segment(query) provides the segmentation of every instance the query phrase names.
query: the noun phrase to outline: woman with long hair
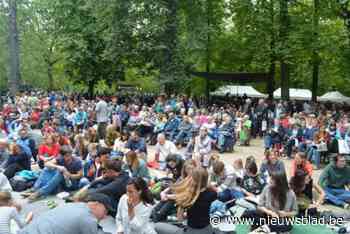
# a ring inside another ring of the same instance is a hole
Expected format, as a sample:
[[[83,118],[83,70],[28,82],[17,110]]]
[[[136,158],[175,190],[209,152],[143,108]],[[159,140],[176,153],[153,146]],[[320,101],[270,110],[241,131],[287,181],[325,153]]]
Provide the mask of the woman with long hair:
[[[85,160],[88,153],[87,147],[87,143],[82,134],[79,134],[75,136],[74,139],[75,146],[73,152],[74,154],[83,160]]]
[[[127,168],[128,168],[130,172],[132,177],[135,178],[140,177],[149,182],[150,178],[151,178],[149,172],[146,162],[142,159],[138,157],[136,153],[134,151],[130,151],[126,154],[126,158]]]
[[[271,175],[271,174],[275,173],[282,174],[286,172],[285,167],[283,161],[279,159],[279,152],[277,151],[273,151],[272,154],[269,150],[265,151],[265,159],[262,163],[260,169],[260,174],[265,177],[264,178],[268,180],[268,179]]]
[[[325,193],[321,187],[317,184],[313,183],[311,176],[304,170],[298,169],[295,174],[290,180],[290,187],[294,192],[296,196],[299,210],[298,211],[298,216],[302,217],[306,215],[307,216],[316,216],[318,207],[323,204],[325,197]],[[317,192],[318,196],[318,200],[314,200],[313,191]]]
[[[271,175],[270,185],[266,186],[260,196],[257,211],[249,211],[245,213],[245,216],[254,219],[254,223],[251,227],[253,230],[259,228],[257,232],[267,233],[274,232],[280,233],[283,232],[289,232],[292,228],[292,224],[288,222],[287,218],[294,217],[297,213],[298,208],[295,193],[289,187],[286,175],[285,173],[273,172]],[[266,221],[266,225],[263,225],[262,219]],[[268,222],[268,220],[272,220],[272,219],[276,221],[272,222]]]
[[[153,226],[149,221],[153,206],[154,202],[152,195],[149,189],[146,181],[139,177],[131,179],[127,186],[127,190],[126,194],[121,197],[118,206],[117,214],[116,219],[116,225],[117,229],[116,234],[156,234]]]
[[[156,229],[158,234],[175,233],[180,233],[184,232],[193,234],[200,233],[209,234],[214,233],[210,224],[209,213],[211,203],[217,199],[217,193],[211,190],[208,186],[208,174],[207,170],[201,167],[196,167],[192,172],[191,176],[189,176],[173,186],[172,189],[175,195],[175,201],[178,208],[178,219],[181,220],[184,218],[184,212],[186,209],[187,219],[187,227],[183,229],[173,225],[165,223],[156,223]]]

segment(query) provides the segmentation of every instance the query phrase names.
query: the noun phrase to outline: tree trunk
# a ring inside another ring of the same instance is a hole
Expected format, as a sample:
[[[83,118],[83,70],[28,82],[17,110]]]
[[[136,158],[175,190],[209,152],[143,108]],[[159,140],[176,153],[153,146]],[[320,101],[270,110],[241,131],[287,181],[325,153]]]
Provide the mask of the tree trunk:
[[[178,7],[178,0],[165,0],[167,10],[166,17],[166,23],[165,21],[166,26],[163,37],[163,42],[166,48],[164,50],[163,57],[163,61],[161,61],[160,70],[160,78],[163,85],[163,90],[166,91],[167,86],[171,85],[175,83],[176,73],[177,72],[176,55],[177,51],[176,50],[178,46],[178,37],[177,39],[178,23],[177,13]]]
[[[54,89],[53,73],[53,65],[52,63],[48,63],[47,73],[49,81],[49,91],[53,91]]]
[[[8,80],[10,92],[12,96],[16,95],[16,94],[19,89],[21,78],[20,72],[19,51],[19,36],[17,26],[17,4],[16,0],[9,0],[9,56],[9,64],[10,62],[9,80]]]
[[[319,10],[320,4],[319,0],[314,0],[314,4],[313,25],[313,49],[312,62],[313,66],[312,79],[312,101],[315,102],[317,101],[318,81],[319,79],[319,71],[320,61],[319,57],[318,48],[316,45],[318,45],[319,37]]]
[[[271,1],[269,10],[271,15],[270,14],[271,20],[271,29],[270,33],[271,37],[270,48],[271,52],[270,59],[270,70],[269,68],[270,79],[268,83],[268,89],[269,99],[273,99],[273,95],[275,82],[274,81],[276,66],[276,62],[275,45],[276,43],[274,25],[275,21],[274,19],[275,15],[274,10],[274,1]]]
[[[288,30],[289,25],[288,12],[288,0],[280,0],[280,38],[282,46],[282,47],[285,51],[288,47]],[[289,68],[288,64],[286,60],[286,54],[282,54],[280,58],[281,74],[281,96],[283,100],[289,100]]]
[[[210,70],[211,52],[210,50],[211,40],[211,0],[207,0],[207,36],[206,55],[206,72],[208,72],[209,73],[211,69]],[[211,103],[210,102],[210,81],[207,79],[205,79],[205,97],[206,95],[207,104]]]
[[[95,81],[93,80],[91,81],[89,81],[88,86],[88,94],[90,99],[92,99],[94,96],[94,91]]]

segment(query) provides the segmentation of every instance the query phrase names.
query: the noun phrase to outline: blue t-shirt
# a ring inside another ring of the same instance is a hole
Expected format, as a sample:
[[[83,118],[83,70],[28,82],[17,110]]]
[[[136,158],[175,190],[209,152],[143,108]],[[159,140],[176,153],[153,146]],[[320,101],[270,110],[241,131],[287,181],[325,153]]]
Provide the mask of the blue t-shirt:
[[[73,159],[71,163],[70,164],[66,164],[63,157],[59,157],[57,160],[57,164],[60,166],[64,166],[69,172],[70,173],[75,174],[79,172],[82,168],[82,162],[79,158],[75,157],[73,157]]]

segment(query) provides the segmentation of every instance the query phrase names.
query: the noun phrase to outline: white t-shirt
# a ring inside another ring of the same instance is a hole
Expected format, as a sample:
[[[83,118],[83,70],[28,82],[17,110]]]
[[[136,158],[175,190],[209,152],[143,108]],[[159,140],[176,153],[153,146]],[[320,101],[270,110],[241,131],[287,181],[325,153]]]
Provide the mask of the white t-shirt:
[[[178,153],[178,151],[174,143],[170,141],[166,140],[164,144],[162,145],[161,145],[158,143],[157,142],[156,149],[156,154],[159,154],[159,161],[164,162],[166,158],[169,154],[174,154]]]
[[[116,218],[116,225],[117,233],[132,234],[156,234],[156,233],[152,224],[149,220],[150,220],[150,216],[153,208],[153,206],[141,202],[134,207],[134,217],[130,220],[128,213],[128,204],[127,202],[128,198],[125,193],[120,199],[118,204],[118,208]]]

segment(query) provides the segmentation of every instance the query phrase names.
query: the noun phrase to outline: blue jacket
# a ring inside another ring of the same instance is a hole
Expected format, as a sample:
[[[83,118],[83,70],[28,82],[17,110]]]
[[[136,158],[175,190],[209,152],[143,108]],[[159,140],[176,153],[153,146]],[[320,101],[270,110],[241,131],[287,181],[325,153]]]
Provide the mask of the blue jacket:
[[[130,139],[127,143],[126,146],[126,148],[131,150],[134,151],[139,150],[137,151],[143,152],[147,154],[147,149],[144,138],[139,138],[138,142],[137,140],[136,142]]]
[[[171,119],[166,123],[164,130],[165,132],[169,132],[176,131],[178,128],[180,124],[180,120],[176,117],[175,117]]]

